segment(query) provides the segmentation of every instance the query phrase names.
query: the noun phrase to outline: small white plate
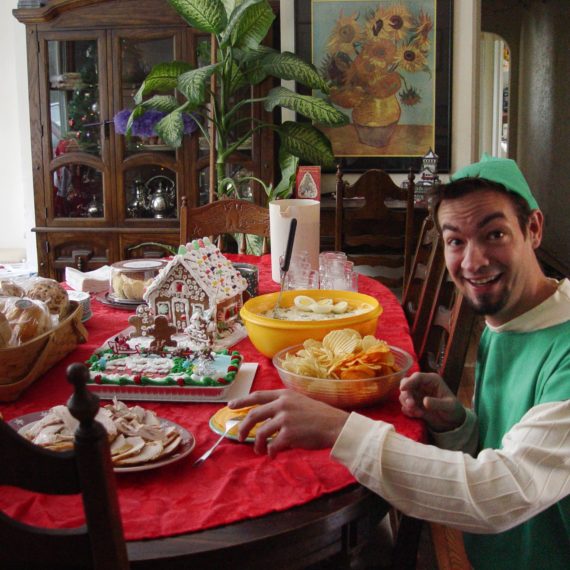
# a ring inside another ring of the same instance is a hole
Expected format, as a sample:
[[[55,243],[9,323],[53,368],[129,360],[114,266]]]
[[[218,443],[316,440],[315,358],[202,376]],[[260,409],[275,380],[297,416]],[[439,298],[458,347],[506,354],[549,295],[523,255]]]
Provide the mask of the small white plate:
[[[219,409],[216,413],[212,415],[209,421],[209,426],[211,430],[215,433],[219,435],[223,435],[226,430],[219,427],[219,420],[215,423],[215,419],[217,415],[222,413],[222,411],[228,407]],[[234,433],[225,434],[225,438],[235,441],[241,442],[238,437],[236,431],[235,435]],[[253,443],[255,440],[255,436],[248,435],[243,442],[248,443]],[[224,418],[228,420],[233,418],[232,416]],[[268,439],[271,439],[275,436],[272,436]]]
[[[189,455],[193,450],[196,444],[193,434],[178,424],[169,420],[158,417],[162,427],[174,426],[178,430],[181,435],[182,440],[176,452],[162,459],[140,465],[134,465],[122,467],[116,466],[113,469],[115,473],[124,473],[145,471],[169,465],[176,462]],[[25,427],[29,428],[49,412],[43,411],[26,414],[8,421],[8,424],[21,434]]]
[[[254,437],[249,436],[242,442],[239,440],[238,436],[232,433],[225,434],[225,438],[242,443],[253,443],[255,441]],[[220,429],[213,421],[215,414],[210,418],[209,425],[210,429],[215,433],[220,436],[224,434],[225,429]]]

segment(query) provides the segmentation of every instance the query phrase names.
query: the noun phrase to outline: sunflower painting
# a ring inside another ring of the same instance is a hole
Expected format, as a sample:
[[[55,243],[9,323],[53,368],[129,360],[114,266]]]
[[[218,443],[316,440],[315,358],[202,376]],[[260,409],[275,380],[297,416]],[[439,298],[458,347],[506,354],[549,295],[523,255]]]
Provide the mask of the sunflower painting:
[[[330,84],[330,100],[351,118],[350,125],[335,129],[322,128],[331,139],[336,156],[376,157],[380,156],[421,157],[430,148],[436,148],[435,133],[435,111],[436,79],[435,72],[437,0],[373,0],[311,0],[312,60]]]

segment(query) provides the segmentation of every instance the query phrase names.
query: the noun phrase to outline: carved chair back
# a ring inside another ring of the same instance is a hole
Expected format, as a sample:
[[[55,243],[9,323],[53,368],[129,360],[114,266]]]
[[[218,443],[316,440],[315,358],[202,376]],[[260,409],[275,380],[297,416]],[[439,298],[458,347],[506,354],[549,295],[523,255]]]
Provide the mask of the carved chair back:
[[[335,250],[346,252],[349,259],[357,265],[369,265],[380,269],[381,275],[374,277],[391,288],[401,288],[406,281],[410,266],[413,247],[413,217],[414,205],[413,201],[414,175],[410,172],[408,189],[397,186],[386,172],[376,169],[365,171],[352,185],[345,181],[339,164],[337,170],[335,232]]]
[[[268,253],[269,249],[268,240],[270,234],[269,221],[269,209],[244,200],[230,199],[224,199],[215,201],[200,207],[190,208],[184,196],[180,212],[180,243],[185,244],[190,240],[208,236],[223,250],[224,246],[223,236],[230,234],[237,238],[238,246],[238,253],[246,253],[246,235],[254,235],[262,237],[262,253]]]
[[[423,222],[417,244],[415,253],[411,263],[409,278],[406,284],[402,298],[402,304],[410,329],[415,348],[419,350],[427,329],[430,314],[437,290],[438,283],[442,280],[442,273],[446,270],[440,234],[435,226],[432,216],[428,215]]]
[[[47,529],[28,525],[0,512],[0,559],[6,568],[38,569],[80,567],[101,570],[121,570],[130,568],[124,539],[107,435],[102,425],[94,420],[99,408],[99,398],[85,387],[89,372],[83,364],[75,363],[68,368],[68,379],[75,386],[74,393],[68,402],[69,411],[80,423],[75,435],[74,451],[57,452],[45,449],[30,442],[4,421],[0,419],[0,456],[2,460],[0,483],[35,492],[57,495],[82,494],[86,525],[77,528]]]

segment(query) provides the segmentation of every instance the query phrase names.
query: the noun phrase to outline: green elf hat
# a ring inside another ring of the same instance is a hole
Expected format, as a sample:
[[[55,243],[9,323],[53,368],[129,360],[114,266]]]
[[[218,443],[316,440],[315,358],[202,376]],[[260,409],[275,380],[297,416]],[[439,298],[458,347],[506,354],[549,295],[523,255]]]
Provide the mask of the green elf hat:
[[[480,162],[474,163],[461,169],[451,176],[451,180],[454,181],[465,178],[477,177],[486,179],[504,185],[507,190],[516,194],[525,199],[531,210],[539,209],[538,203],[534,197],[528,184],[519,168],[514,160],[510,159],[492,157],[485,153],[481,157]]]

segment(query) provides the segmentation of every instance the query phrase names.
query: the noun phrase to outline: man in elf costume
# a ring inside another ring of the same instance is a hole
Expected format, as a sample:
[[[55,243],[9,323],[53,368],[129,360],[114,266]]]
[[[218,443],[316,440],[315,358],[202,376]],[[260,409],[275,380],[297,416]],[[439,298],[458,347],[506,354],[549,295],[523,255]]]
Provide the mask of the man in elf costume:
[[[243,438],[258,421],[268,420],[257,432],[255,450],[273,455],[292,447],[315,448],[332,447],[331,456],[346,466],[356,479],[411,516],[451,526],[464,531],[467,552],[474,569],[570,569],[570,280],[553,280],[545,276],[534,253],[541,243],[544,218],[524,177],[513,160],[487,157],[457,172],[450,183],[437,188],[432,198],[434,218],[443,237],[446,266],[458,289],[487,322],[479,346],[473,411],[462,406],[437,374],[416,373],[400,382],[400,400],[404,413],[426,420],[437,447],[414,442],[396,433],[390,424],[339,410],[289,391],[258,392],[230,404],[233,408],[260,403],[241,424],[239,433]]]

